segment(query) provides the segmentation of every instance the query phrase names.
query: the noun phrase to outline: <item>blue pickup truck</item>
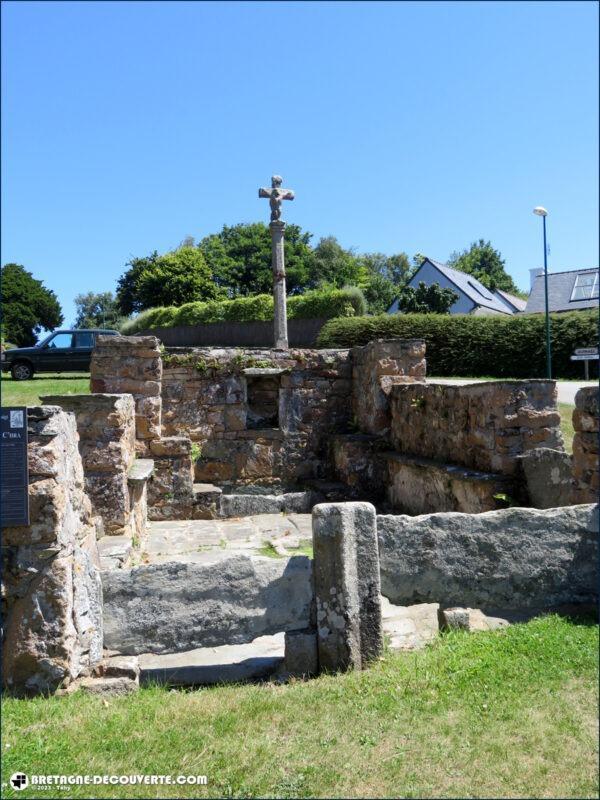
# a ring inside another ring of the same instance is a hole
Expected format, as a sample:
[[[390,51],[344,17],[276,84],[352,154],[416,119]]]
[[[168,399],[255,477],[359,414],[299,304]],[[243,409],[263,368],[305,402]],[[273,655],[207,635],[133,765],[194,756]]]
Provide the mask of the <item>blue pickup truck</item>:
[[[92,351],[95,345],[95,336],[100,335],[119,335],[117,331],[101,329],[81,329],[77,330],[60,330],[52,333],[42,341],[33,347],[15,348],[2,352],[1,361],[2,372],[11,372],[13,379],[18,381],[31,379],[36,372],[49,372],[53,373],[89,371]]]

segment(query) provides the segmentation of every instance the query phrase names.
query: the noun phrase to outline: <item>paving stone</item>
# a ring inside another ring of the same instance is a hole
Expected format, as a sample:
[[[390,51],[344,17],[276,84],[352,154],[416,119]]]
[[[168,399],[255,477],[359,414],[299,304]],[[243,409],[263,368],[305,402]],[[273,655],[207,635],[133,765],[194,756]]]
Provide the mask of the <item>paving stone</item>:
[[[284,633],[279,633],[274,635],[259,637],[247,644],[231,645],[196,649],[185,652],[165,655],[143,654],[139,656],[140,670],[140,680],[142,684],[156,682],[177,686],[202,685],[259,680],[267,678],[276,672],[284,663]]]

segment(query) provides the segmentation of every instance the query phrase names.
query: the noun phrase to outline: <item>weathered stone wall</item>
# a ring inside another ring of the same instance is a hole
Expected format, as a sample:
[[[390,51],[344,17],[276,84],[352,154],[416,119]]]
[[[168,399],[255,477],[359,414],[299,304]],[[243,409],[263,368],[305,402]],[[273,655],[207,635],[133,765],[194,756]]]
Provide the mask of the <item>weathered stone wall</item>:
[[[519,468],[517,456],[531,449],[542,447],[564,450],[560,426],[560,417],[556,404],[557,394],[555,382],[543,380],[524,381],[494,381],[460,386],[426,383],[397,385],[391,388],[391,438],[396,451],[418,457],[431,458],[444,463],[463,465],[471,469],[508,475],[515,475]]]
[[[136,436],[138,440],[152,440],[161,436],[161,396],[162,362],[158,338],[151,336],[128,337],[114,336],[98,336],[91,360],[91,392],[96,393],[124,393],[133,395],[135,404]],[[144,448],[140,446],[139,451],[141,455],[148,455]]]
[[[196,349],[187,353],[169,353],[164,360],[162,404],[163,433],[170,436],[188,435],[202,449],[195,465],[196,481],[223,483],[256,481],[293,483],[304,479],[321,477],[326,470],[328,434],[346,429],[350,418],[351,369],[348,351],[274,350],[238,350],[228,349]],[[278,408],[275,416],[274,403],[278,394]]]
[[[133,535],[134,523],[134,512],[131,493],[128,483],[128,474],[135,458],[135,404],[131,394],[93,394],[89,395],[71,395],[47,396],[41,399],[45,403],[60,405],[63,409],[74,413],[79,436],[79,449],[83,465],[86,491],[91,501],[94,512],[102,517],[105,533],[111,535]]]
[[[344,483],[348,488],[348,499],[365,500],[376,502],[384,498],[387,479],[386,463],[382,453],[390,447],[382,437],[363,434],[340,434],[331,437],[330,448],[330,458],[336,478]]]
[[[382,515],[377,517],[382,592],[390,601],[401,605],[423,602],[438,602],[446,607],[457,605],[490,610],[517,610],[550,608],[568,604],[596,604],[598,584],[598,506],[578,505],[546,510],[512,508],[480,514],[439,513],[414,517]]]
[[[100,583],[96,542],[96,522],[85,490],[75,417],[56,407],[45,406],[28,409],[30,526],[3,528],[2,547],[3,686],[6,690],[18,694],[45,693],[66,685],[100,661],[102,654],[102,592]]]
[[[425,379],[426,371],[425,351],[426,347],[424,340],[392,340],[376,340],[362,347],[356,347],[351,350],[353,389],[352,398],[353,412],[356,425],[364,433],[385,436],[389,433],[391,421],[389,395],[393,385]]]
[[[384,476],[384,484],[387,488],[387,499],[391,507],[403,513],[416,515],[441,511],[454,511],[474,514],[494,510],[501,507],[496,495],[506,495],[513,498],[515,491],[515,487],[512,481],[499,474],[488,473],[426,459],[395,453],[388,453],[384,456],[386,469]]]
[[[149,518],[153,520],[176,519],[188,519],[192,518],[193,496],[193,466],[191,454],[191,440],[186,437],[177,437],[173,436],[154,440],[149,443],[150,451],[154,464],[153,478],[148,485]]]
[[[575,398],[576,407],[573,413],[573,425],[575,432],[573,443],[573,483],[572,502],[577,503],[598,502],[599,496],[600,478],[599,441],[600,433],[599,392],[597,387],[585,387],[578,391]]]

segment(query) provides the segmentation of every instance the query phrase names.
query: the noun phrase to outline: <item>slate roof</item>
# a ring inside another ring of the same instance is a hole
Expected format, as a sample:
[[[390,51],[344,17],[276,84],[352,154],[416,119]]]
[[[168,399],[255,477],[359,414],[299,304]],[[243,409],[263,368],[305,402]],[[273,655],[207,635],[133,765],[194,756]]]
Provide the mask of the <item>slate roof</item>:
[[[524,312],[528,301],[520,298],[500,289],[495,289],[493,294],[499,295],[501,299],[511,306],[515,312]]]
[[[477,305],[499,312],[507,314],[511,314],[515,311],[506,301],[496,295],[484,286],[474,276],[449,267],[428,257],[427,260],[452,282],[457,288]],[[420,267],[411,280],[411,283],[417,279],[417,281]]]
[[[548,281],[549,311],[554,312],[585,309],[598,307],[599,301],[598,297],[584,300],[570,300],[577,275],[582,274],[591,274],[598,273],[598,268],[565,271],[556,273],[548,273]],[[545,311],[544,274],[536,277],[527,302],[525,313],[537,313]]]

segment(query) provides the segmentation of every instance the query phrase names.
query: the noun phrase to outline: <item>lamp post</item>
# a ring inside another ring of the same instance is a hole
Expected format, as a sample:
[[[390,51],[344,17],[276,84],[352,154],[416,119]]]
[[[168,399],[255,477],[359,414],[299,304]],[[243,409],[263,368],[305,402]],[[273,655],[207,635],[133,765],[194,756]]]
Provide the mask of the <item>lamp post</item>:
[[[544,207],[538,206],[533,209],[533,213],[543,218],[543,235],[544,257],[544,273],[545,295],[545,309],[546,331],[546,350],[547,372],[547,378],[551,379],[552,375],[551,360],[551,349],[550,326],[548,288],[547,254],[546,235],[546,217],[548,213]]]

